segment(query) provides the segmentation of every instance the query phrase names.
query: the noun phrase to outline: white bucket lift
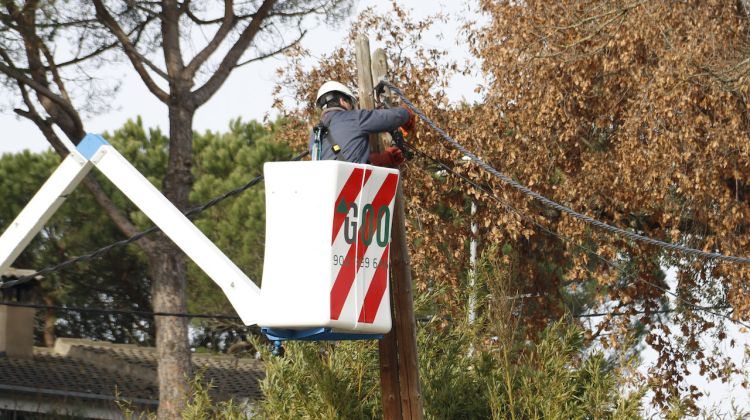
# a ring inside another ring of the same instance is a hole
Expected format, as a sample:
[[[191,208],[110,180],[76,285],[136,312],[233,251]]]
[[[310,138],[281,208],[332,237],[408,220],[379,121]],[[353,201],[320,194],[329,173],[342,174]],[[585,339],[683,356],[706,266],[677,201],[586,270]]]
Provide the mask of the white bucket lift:
[[[334,161],[269,163],[265,165],[267,210],[266,247],[262,290],[251,280],[114,148],[100,136],[88,134],[68,156],[0,237],[0,272],[9,267],[67,197],[94,166],[98,169],[135,204],[223,290],[245,325],[259,325],[271,340],[300,339],[304,340],[378,338],[391,329],[390,302],[388,287],[388,257],[393,207],[399,174],[398,170]]]
[[[267,335],[282,338],[350,338],[347,333],[384,334],[392,328],[388,282],[389,248],[394,200],[400,173],[393,169],[335,161],[265,163],[264,168],[266,195],[266,240],[259,324]]]

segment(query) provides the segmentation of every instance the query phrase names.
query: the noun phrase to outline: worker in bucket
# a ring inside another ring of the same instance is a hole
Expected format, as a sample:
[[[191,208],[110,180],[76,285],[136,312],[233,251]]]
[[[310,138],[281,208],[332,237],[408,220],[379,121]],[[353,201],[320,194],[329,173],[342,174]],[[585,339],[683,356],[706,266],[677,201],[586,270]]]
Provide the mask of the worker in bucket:
[[[337,160],[358,163],[366,163],[380,166],[396,168],[404,161],[403,151],[397,147],[391,146],[381,153],[371,153],[368,138],[371,133],[391,132],[401,127],[408,132],[414,129],[415,117],[411,110],[405,107],[372,110],[356,109],[356,100],[352,92],[343,84],[335,81],[327,81],[319,88],[315,104],[322,112],[320,123],[315,127],[310,139],[310,151],[314,160]]]

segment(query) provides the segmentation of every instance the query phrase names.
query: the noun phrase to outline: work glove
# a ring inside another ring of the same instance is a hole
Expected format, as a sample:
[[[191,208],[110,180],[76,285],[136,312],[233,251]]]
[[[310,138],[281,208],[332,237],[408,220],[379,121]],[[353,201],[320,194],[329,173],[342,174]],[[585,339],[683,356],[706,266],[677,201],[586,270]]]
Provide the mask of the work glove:
[[[401,103],[401,107],[405,109],[408,113],[409,114],[409,118],[406,123],[401,126],[407,133],[413,131],[416,123],[416,116],[412,110],[406,105]]]
[[[405,161],[402,151],[396,147],[392,146],[387,148],[384,152],[380,153],[371,153],[369,159],[371,164],[384,167],[396,168]]]

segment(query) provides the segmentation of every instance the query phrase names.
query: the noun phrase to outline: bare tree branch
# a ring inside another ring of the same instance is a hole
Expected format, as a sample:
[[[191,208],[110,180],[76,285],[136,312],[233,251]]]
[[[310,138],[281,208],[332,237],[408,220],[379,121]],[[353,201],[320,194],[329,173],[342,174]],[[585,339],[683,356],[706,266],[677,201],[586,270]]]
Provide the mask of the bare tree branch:
[[[221,25],[212,39],[190,62],[185,69],[187,78],[188,76],[191,80],[194,77],[197,71],[216,50],[230,32],[235,25],[236,21],[233,11],[233,0],[226,0],[225,3],[224,17],[222,18]],[[188,6],[186,10],[190,13]]]
[[[118,42],[114,42],[96,49],[86,54],[77,56],[67,61],[55,64],[58,69],[85,61],[102,53],[117,46]],[[10,16],[4,13],[0,13],[0,19],[7,27],[16,31],[19,33],[24,32],[24,29],[15,24]],[[29,73],[32,69],[15,66],[17,69],[25,73]],[[138,25],[131,33],[138,30],[139,34],[142,32],[144,25]],[[41,24],[37,27],[54,27],[54,24]],[[81,22],[88,22],[88,20],[70,22],[71,27],[72,26]],[[44,66],[40,68],[45,71],[49,71],[52,69],[48,66]],[[49,55],[47,52],[45,55]]]
[[[67,61],[62,62],[55,65],[56,68],[59,69],[80,63],[99,55],[119,45],[119,42],[114,42],[92,51],[84,55],[75,57]],[[27,68],[18,68],[18,70],[27,73],[31,70]],[[43,66],[42,69],[46,71],[50,71],[52,69],[48,66]]]
[[[53,92],[43,85],[32,79],[13,67],[10,67],[0,62],[0,72],[4,73],[35,90],[38,93],[48,98],[56,104],[66,109],[71,112],[75,112],[71,105],[57,94]],[[4,51],[0,50],[0,55],[7,61],[6,55]]]
[[[88,25],[94,25],[97,23],[97,19],[81,19],[79,20],[74,20],[66,21],[62,22],[53,20],[48,23],[39,23],[36,27],[43,28],[54,28],[54,29],[66,27],[82,27]]]
[[[119,45],[119,41],[117,41],[107,44],[84,55],[79,55],[67,61],[60,63],[56,63],[56,68],[60,69],[68,66],[77,64],[99,55]],[[150,17],[127,33],[128,38],[135,33],[136,35],[133,45],[137,46],[144,31],[148,24],[152,23],[154,18]],[[19,70],[26,72],[30,71],[29,69],[19,68]],[[42,67],[45,71],[50,70],[49,66]],[[159,71],[158,67],[154,66],[152,69]]]
[[[4,20],[14,22],[25,30],[17,31],[22,40],[29,68],[29,76],[19,71],[9,54],[4,50],[0,50],[0,56],[7,64],[0,63],[0,70],[17,81],[21,81],[36,91],[39,101],[45,109],[48,114],[55,118],[55,123],[75,142],[80,141],[84,134],[83,125],[77,112],[71,104],[58,94],[50,90],[46,71],[42,70],[44,66],[41,57],[40,47],[41,41],[36,32],[36,19],[37,1],[28,1],[20,11],[14,2],[4,2],[9,14]]]
[[[225,56],[218,68],[208,81],[201,87],[193,92],[193,98],[196,106],[199,106],[207,101],[219,88],[227,78],[237,63],[260,29],[263,22],[270,13],[277,0],[265,0],[257,11],[256,15],[250,22],[238,39]]]
[[[144,7],[144,4],[149,4],[149,2],[136,2],[134,7],[139,10],[143,12],[151,18],[159,18],[161,17],[159,12],[153,10],[147,7]],[[162,5],[158,2],[150,2],[150,6],[151,5],[155,7],[160,6]]]
[[[57,86],[58,90],[59,90],[62,97],[69,103],[71,103],[71,100],[60,75],[51,52],[50,52],[48,47],[44,43],[39,40],[40,49],[44,55],[47,62],[47,65],[52,75],[53,80]]]
[[[14,66],[10,58],[4,50],[0,49],[0,55],[9,65],[0,62],[0,71],[21,83],[33,89],[37,94],[45,97],[58,106],[71,118],[77,121],[77,125],[81,125],[77,112],[70,103],[43,84],[34,79],[30,78]]]
[[[308,9],[302,10],[295,12],[280,12],[282,11],[270,13],[268,17],[282,17],[286,18],[299,17],[304,17],[313,14],[321,13],[324,9],[321,7],[316,7]]]
[[[160,100],[166,103],[169,97],[167,93],[156,84],[144,66],[144,64],[148,65],[153,71],[163,78],[168,79],[167,75],[138,52],[127,35],[117,23],[100,0],[93,0],[97,16],[101,21],[119,41],[132,64],[134,68],[144,82],[148,89]]]
[[[180,12],[176,0],[164,0],[162,3],[162,12],[161,27],[163,46],[163,50],[167,73],[170,77],[171,82],[178,79],[184,68],[180,44],[179,24]],[[192,78],[190,81],[182,80],[183,83],[187,82],[192,84]]]
[[[262,54],[258,56],[237,64],[235,67],[236,68],[249,64],[254,62],[261,61],[272,56],[285,52],[290,49],[298,45],[307,33],[307,30],[303,30],[300,34],[296,40],[290,43],[283,47],[271,52]]]
[[[22,98],[28,109],[29,110],[14,109],[15,113],[24,117],[32,121],[43,133],[51,145],[60,156],[65,156],[68,152],[64,145],[51,129],[51,123],[42,118],[37,111],[26,89],[25,85],[21,82],[17,82]],[[48,136],[46,131],[49,127],[52,136]]]
[[[199,25],[212,25],[222,23],[226,17],[226,15],[218,18],[208,19],[202,19],[195,15],[190,8],[190,1],[184,1],[182,8],[187,16],[195,23]],[[243,20],[250,18],[252,18],[256,15],[254,14],[237,15],[233,15],[235,22]]]
[[[750,17],[750,0],[737,0],[737,7],[740,12],[746,17]]]
[[[125,214],[109,197],[104,191],[96,179],[90,174],[83,181],[84,185],[92,194],[97,203],[104,209],[121,232],[126,236],[132,236],[139,232],[136,226],[129,220]],[[14,109],[15,113],[28,119],[34,123],[43,134],[48,142],[59,155],[66,156],[69,152],[62,141],[53,130],[52,123],[41,116],[36,109],[23,83],[18,82],[19,87],[24,102],[29,110]],[[153,241],[147,238],[141,240],[140,245],[146,249],[153,246]]]

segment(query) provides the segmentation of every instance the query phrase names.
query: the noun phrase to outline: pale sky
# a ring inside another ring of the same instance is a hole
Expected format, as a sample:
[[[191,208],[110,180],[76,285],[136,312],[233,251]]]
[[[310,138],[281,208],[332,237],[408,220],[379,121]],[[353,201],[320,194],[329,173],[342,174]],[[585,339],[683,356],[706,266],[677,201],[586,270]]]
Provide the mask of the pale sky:
[[[263,62],[253,64],[237,70],[233,73],[219,92],[197,112],[193,129],[200,131],[207,130],[226,131],[230,119],[241,117],[245,120],[261,120],[268,114],[275,115],[272,109],[272,91],[276,82],[276,69],[285,65],[283,58],[271,58]],[[167,133],[167,108],[149,93],[127,63],[113,77],[124,76],[119,94],[112,98],[112,111],[88,118],[85,122],[86,129],[93,133],[113,130],[120,127],[130,118],[141,116],[146,127],[160,127]],[[44,138],[34,125],[26,120],[15,116],[10,110],[0,111],[0,124],[3,128],[3,134],[0,138],[0,153],[15,152],[25,149],[40,151],[48,147]],[[728,410],[730,398],[734,398],[744,407],[750,406],[748,392],[735,384],[710,383],[696,375],[689,380],[705,391],[710,391],[710,397],[701,401],[701,406],[718,406]],[[336,27],[328,28],[322,25],[309,32],[302,45],[317,56],[329,52],[342,42],[352,18]],[[415,16],[422,17],[443,10],[450,16],[466,16],[477,9],[473,2],[406,0],[399,0],[399,4],[413,10]],[[424,39],[425,46],[448,49],[451,58],[460,61],[469,57],[457,34],[461,23],[453,20],[440,26],[440,30],[447,36],[443,39]],[[477,97],[472,91],[481,80],[480,74],[473,77],[456,77],[448,91],[452,102],[467,98],[474,101]],[[748,342],[747,335],[741,333],[733,325],[730,330],[739,343],[738,347],[727,351],[740,364],[743,357],[742,346]],[[377,6],[389,11],[391,2],[382,0],[359,0],[353,17],[368,6]],[[641,354],[644,358],[642,372],[654,360],[655,354],[650,348]],[[380,46],[375,41],[371,40],[372,51]]]

